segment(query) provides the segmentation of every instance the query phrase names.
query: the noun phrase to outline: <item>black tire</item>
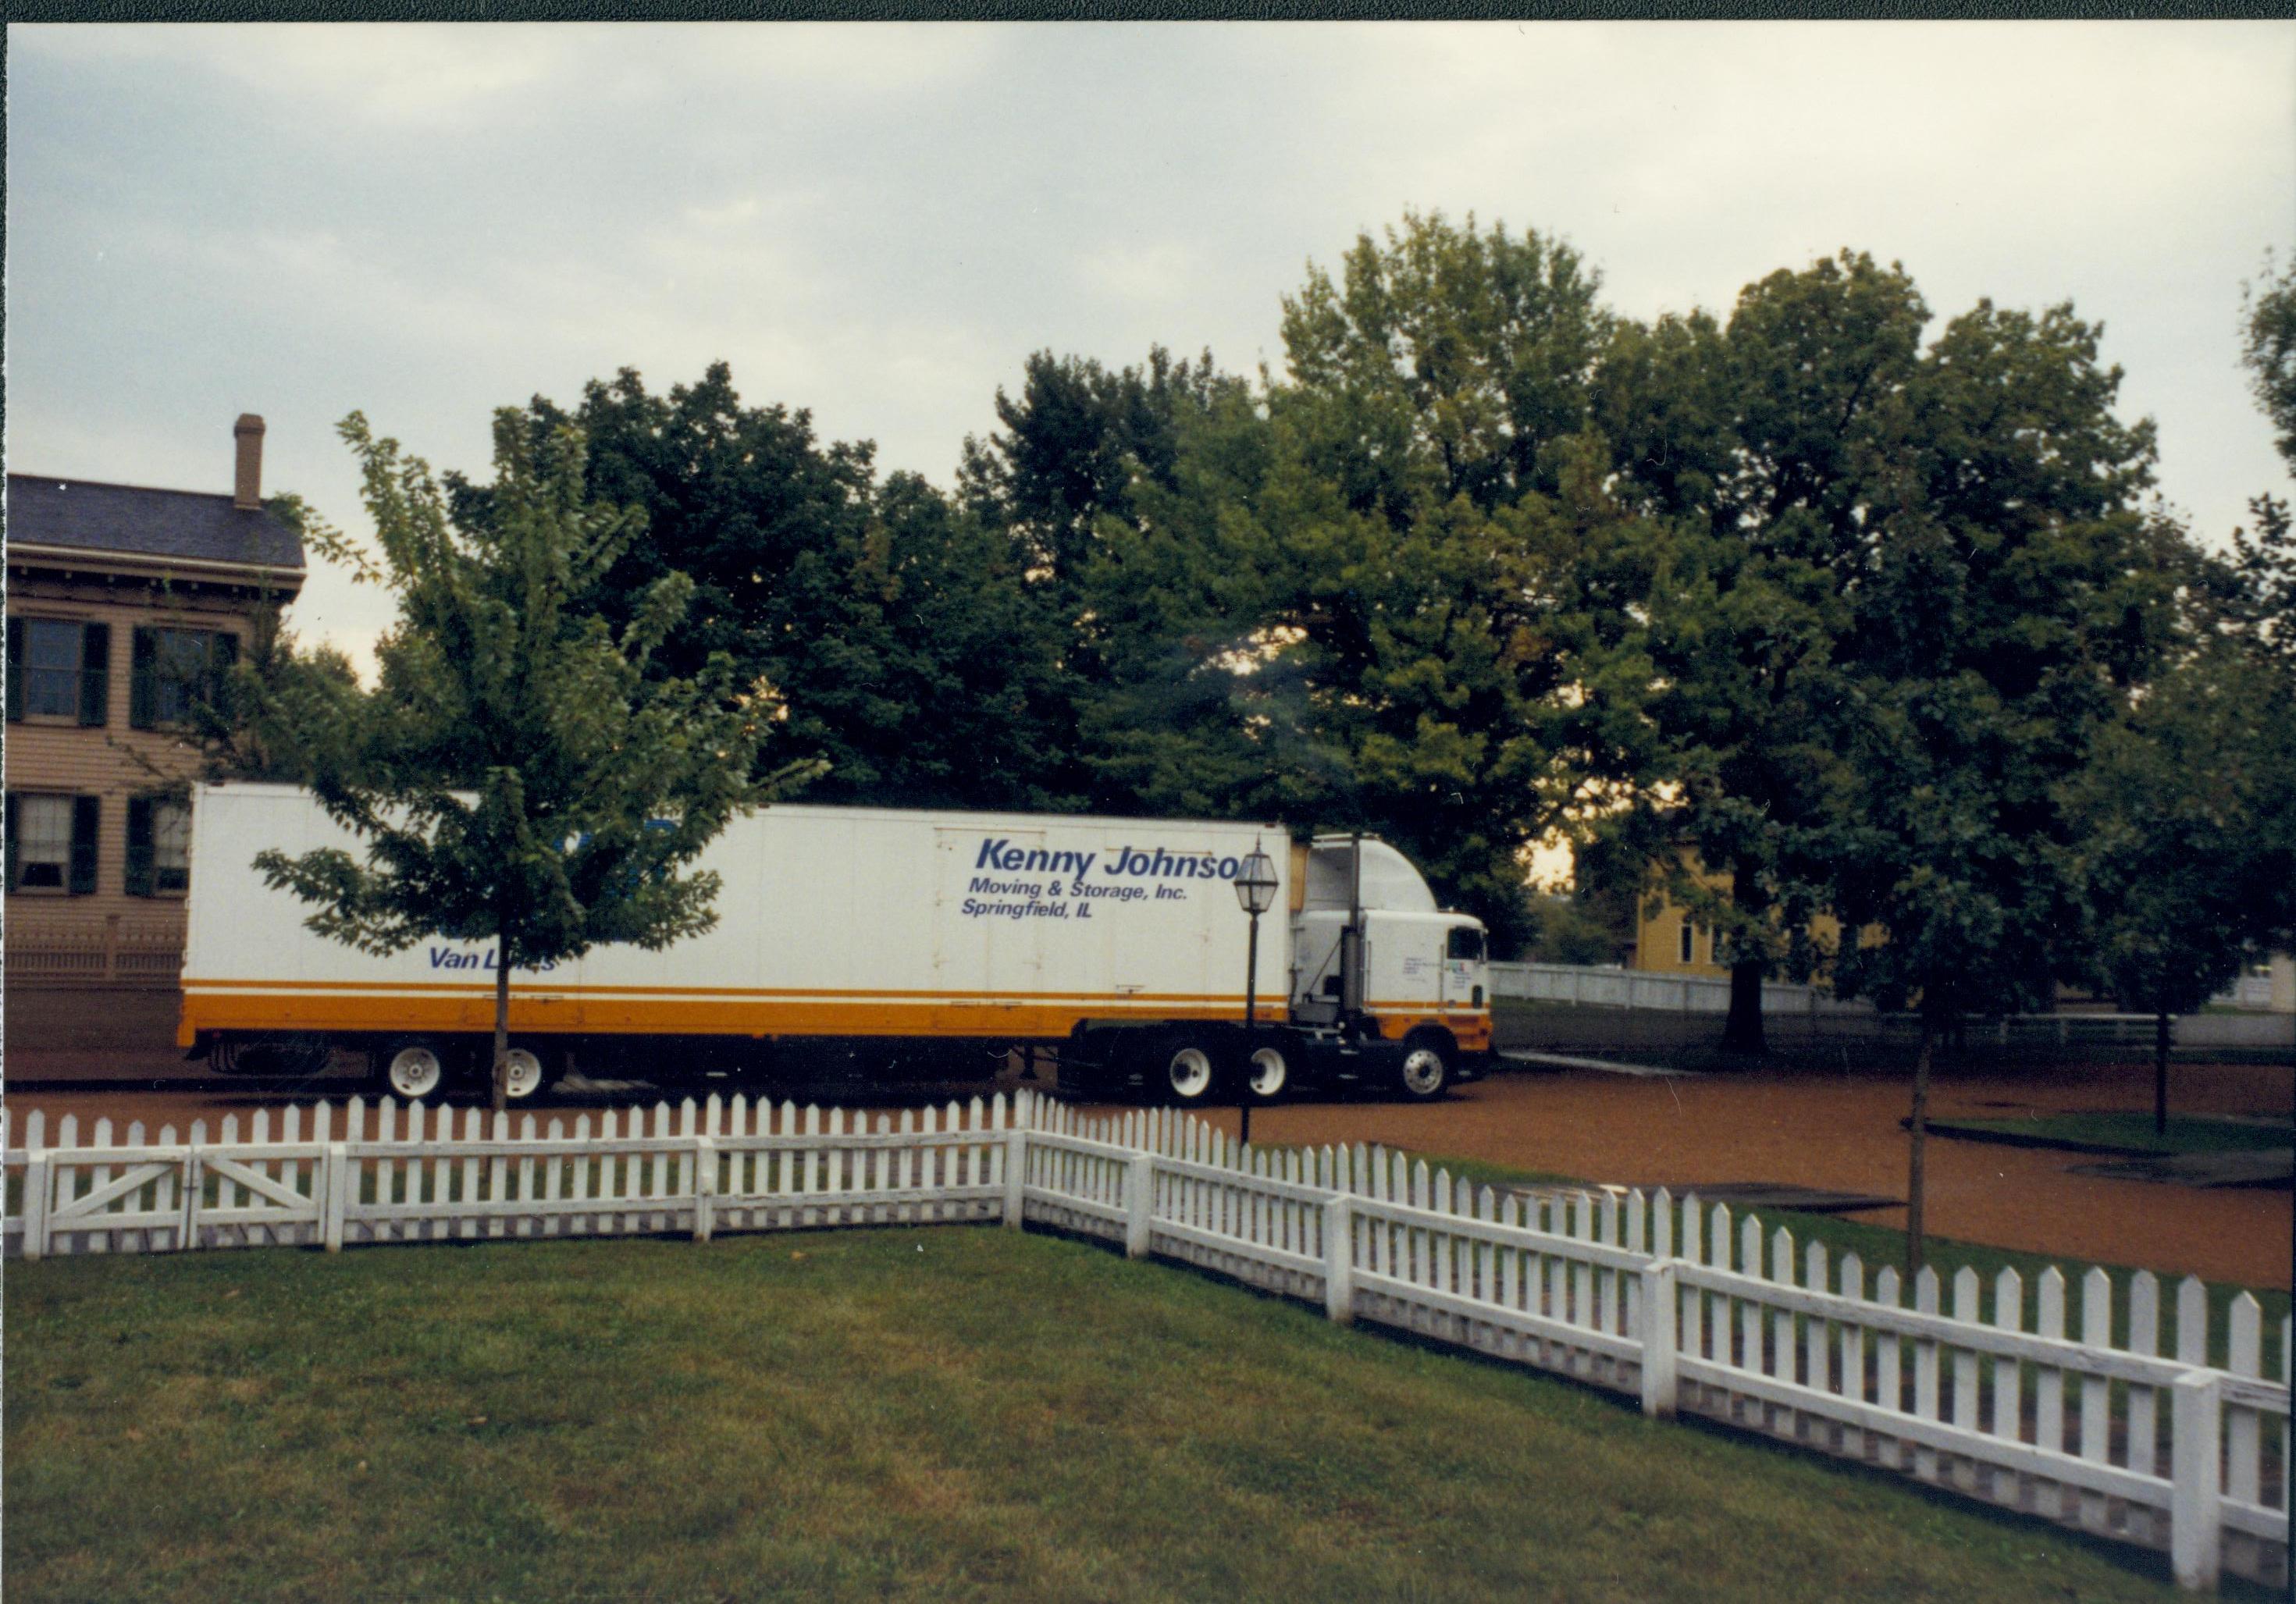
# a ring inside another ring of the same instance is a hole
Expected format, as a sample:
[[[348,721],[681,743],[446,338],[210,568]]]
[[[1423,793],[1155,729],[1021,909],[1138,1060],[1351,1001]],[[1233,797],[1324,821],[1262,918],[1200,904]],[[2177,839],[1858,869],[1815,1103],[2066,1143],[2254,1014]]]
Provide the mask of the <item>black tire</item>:
[[[434,1038],[409,1037],[387,1042],[371,1054],[371,1072],[382,1095],[413,1102],[437,1098],[447,1084],[453,1074],[453,1055],[449,1044]]]
[[[1262,1038],[1254,1042],[1242,1066],[1241,1074],[1244,1088],[1252,1103],[1265,1105],[1280,1101],[1290,1091],[1293,1083],[1294,1053],[1283,1041]]]
[[[1218,1080],[1215,1055],[1202,1042],[1185,1036],[1176,1036],[1162,1042],[1152,1060],[1160,1067],[1154,1088],[1158,1096],[1180,1107],[1201,1107],[1211,1100]]]
[[[1442,1096],[1451,1083],[1455,1065],[1456,1045],[1446,1036],[1431,1032],[1416,1032],[1406,1039],[1404,1057],[1397,1071],[1397,1088],[1405,1099],[1414,1101],[1431,1101]]]
[[[512,1068],[505,1106],[523,1106],[533,1102],[556,1084],[562,1071],[563,1055],[555,1045],[547,1042],[511,1042],[509,1049]],[[484,1068],[482,1078],[490,1100],[492,1093],[493,1060],[490,1043],[482,1059]]]

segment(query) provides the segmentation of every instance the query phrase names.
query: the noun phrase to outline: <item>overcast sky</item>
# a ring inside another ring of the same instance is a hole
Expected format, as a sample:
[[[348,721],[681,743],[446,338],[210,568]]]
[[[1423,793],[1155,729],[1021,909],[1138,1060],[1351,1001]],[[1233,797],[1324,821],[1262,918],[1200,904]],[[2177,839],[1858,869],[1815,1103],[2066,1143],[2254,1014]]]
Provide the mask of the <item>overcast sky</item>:
[[[660,390],[726,358],[745,398],[810,408],[824,438],[873,438],[881,463],[950,484],[964,436],[993,429],[992,397],[1038,348],[1135,363],[1156,342],[1243,370],[1280,362],[1279,299],[1353,241],[1417,208],[1561,234],[1601,270],[1611,305],[1628,315],[1728,306],[1747,282],[1848,246],[1905,263],[1940,321],[1982,298],[2029,308],[2071,299],[2127,372],[2121,411],[2159,421],[2162,493],[2218,541],[2257,492],[2291,490],[2235,361],[2242,282],[2296,243],[2296,23],[909,25],[12,27],[8,30],[6,446],[10,471],[227,491],[236,414],[267,419],[266,489],[294,489],[346,528],[367,527],[335,422],[355,407],[435,464],[486,474],[489,411],[635,365]],[[295,612],[302,632],[363,651],[385,618],[377,596],[319,570]]]

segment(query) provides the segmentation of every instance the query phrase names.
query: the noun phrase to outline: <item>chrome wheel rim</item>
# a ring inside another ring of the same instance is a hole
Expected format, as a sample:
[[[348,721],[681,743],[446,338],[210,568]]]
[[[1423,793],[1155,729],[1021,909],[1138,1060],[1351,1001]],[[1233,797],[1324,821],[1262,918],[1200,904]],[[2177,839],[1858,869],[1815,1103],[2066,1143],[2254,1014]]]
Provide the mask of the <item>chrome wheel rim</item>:
[[[1184,1047],[1171,1056],[1168,1068],[1168,1076],[1172,1093],[1184,1099],[1192,1100],[1201,1097],[1209,1091],[1212,1078],[1212,1067],[1209,1055],[1199,1047]]]
[[[544,1077],[543,1067],[537,1054],[525,1048],[512,1048],[507,1055],[506,1098],[512,1101],[530,1098],[540,1090]]]
[[[436,1091],[443,1078],[443,1067],[436,1052],[426,1046],[414,1045],[400,1048],[393,1055],[386,1070],[386,1078],[392,1092],[402,1098],[417,1101]]]
[[[1423,1047],[1411,1051],[1405,1060],[1401,1074],[1406,1088],[1414,1095],[1430,1096],[1441,1090],[1446,1077],[1446,1067],[1441,1054],[1433,1049]]]
[[[1253,1095],[1264,1099],[1273,1099],[1283,1092],[1288,1080],[1288,1064],[1281,1050],[1274,1047],[1262,1047],[1254,1052],[1250,1061],[1249,1084]]]

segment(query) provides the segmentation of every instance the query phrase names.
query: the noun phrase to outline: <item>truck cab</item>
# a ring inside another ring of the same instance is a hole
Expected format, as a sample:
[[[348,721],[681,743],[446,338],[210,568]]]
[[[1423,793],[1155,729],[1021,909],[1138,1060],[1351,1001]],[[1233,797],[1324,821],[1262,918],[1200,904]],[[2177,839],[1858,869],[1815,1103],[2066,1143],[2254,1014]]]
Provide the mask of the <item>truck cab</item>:
[[[1491,1044],[1486,928],[1472,916],[1441,909],[1418,871],[1402,853],[1375,837],[1321,836],[1296,853],[1291,1012],[1295,1026],[1333,1038],[1402,1043],[1412,1053],[1439,1058],[1444,1080],[1479,1076]],[[1423,1056],[1415,1067],[1423,1079],[1433,1071]],[[1415,1064],[1407,1055],[1403,1073],[1408,1084]]]

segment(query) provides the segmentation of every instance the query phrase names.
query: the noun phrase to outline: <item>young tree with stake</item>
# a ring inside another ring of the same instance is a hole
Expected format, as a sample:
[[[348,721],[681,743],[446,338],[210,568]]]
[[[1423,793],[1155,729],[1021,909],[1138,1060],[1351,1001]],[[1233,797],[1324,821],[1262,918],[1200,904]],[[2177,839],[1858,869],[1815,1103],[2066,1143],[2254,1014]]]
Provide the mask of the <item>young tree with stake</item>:
[[[572,959],[598,943],[627,942],[655,950],[712,927],[718,877],[690,866],[731,818],[819,768],[798,765],[754,782],[752,760],[775,711],[768,690],[734,683],[730,659],[718,654],[691,678],[648,678],[647,658],[685,614],[693,586],[675,571],[649,584],[619,633],[577,603],[638,532],[643,515],[586,499],[583,438],[570,428],[537,438],[507,410],[495,419],[495,484],[482,511],[456,515],[428,465],[351,413],[338,430],[359,458],[379,559],[321,529],[312,543],[395,593],[400,617],[376,646],[379,683],[348,698],[276,703],[263,709],[312,757],[311,790],[331,816],[365,843],[365,861],[334,847],[291,856],[275,848],[255,861],[268,883],[316,905],[308,928],[371,953],[391,953],[430,937],[494,943],[493,1108],[506,1104],[512,970]],[[316,716],[348,724],[330,732],[297,728]]]

